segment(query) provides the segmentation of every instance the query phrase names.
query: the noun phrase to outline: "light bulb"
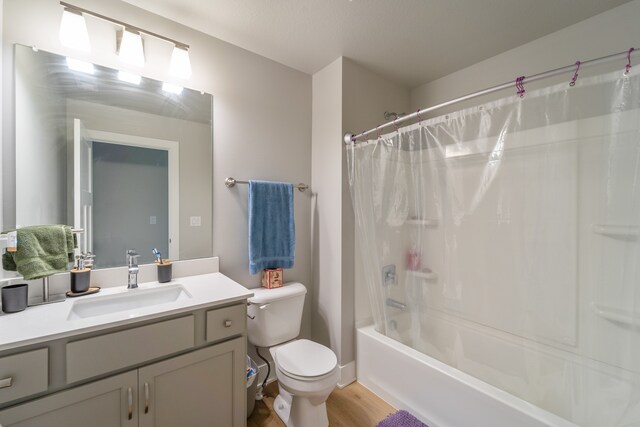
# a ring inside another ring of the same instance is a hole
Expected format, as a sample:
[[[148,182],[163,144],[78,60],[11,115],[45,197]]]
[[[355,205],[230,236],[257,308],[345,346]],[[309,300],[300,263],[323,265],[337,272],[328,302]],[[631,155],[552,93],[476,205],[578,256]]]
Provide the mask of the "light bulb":
[[[90,51],[90,45],[88,33],[85,20],[82,14],[75,13],[65,9],[63,12],[59,33],[59,37],[61,44],[67,47],[87,52]]]
[[[137,67],[143,67],[145,62],[144,52],[142,39],[139,33],[134,33],[123,29],[119,49],[119,58],[124,62]]]
[[[181,79],[188,79],[191,75],[191,67],[189,55],[188,50],[181,47],[175,46],[172,53],[169,74]]]

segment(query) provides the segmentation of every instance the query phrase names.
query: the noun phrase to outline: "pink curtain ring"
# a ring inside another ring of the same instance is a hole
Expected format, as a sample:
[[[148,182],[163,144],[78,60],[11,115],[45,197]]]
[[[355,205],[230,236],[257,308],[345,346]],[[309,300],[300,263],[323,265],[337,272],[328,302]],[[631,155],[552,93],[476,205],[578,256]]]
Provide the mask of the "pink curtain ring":
[[[381,139],[381,137],[380,126],[377,126],[376,129],[377,136],[377,140]]]
[[[525,78],[525,76],[519,76],[521,77],[517,77],[516,82],[517,96],[522,97],[520,98],[524,97],[525,89],[523,85],[523,82]]]
[[[396,132],[399,133],[399,128],[396,122],[397,122],[398,118],[397,118],[393,120],[393,122]]]
[[[625,73],[626,74],[628,74],[629,73],[631,68],[632,68],[631,61],[631,53],[636,50],[633,47],[629,49],[627,55],[628,62],[626,66]]]
[[[420,114],[420,110],[419,108],[416,112],[416,113],[418,120],[418,124],[421,125],[421,121],[422,121]]]
[[[578,72],[580,68],[581,62],[582,61],[576,61],[575,66],[576,64],[576,69],[572,78],[569,84],[571,87],[575,86],[576,82],[578,78]]]

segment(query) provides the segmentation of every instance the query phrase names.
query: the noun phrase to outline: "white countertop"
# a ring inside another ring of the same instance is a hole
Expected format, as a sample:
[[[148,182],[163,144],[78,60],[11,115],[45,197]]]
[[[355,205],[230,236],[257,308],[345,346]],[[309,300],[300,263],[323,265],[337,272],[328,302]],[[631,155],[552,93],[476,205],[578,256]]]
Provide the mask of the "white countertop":
[[[63,302],[31,307],[19,313],[0,314],[0,351],[27,345],[79,334],[113,327],[190,311],[207,306],[215,306],[243,300],[254,295],[251,291],[220,273],[211,273],[196,276],[182,277],[165,284],[154,282],[140,284],[138,289],[127,289],[123,287],[102,288],[99,293],[75,298],[68,298]],[[74,302],[146,289],[155,289],[176,284],[182,284],[191,297],[172,302],[85,318],[69,318]]]

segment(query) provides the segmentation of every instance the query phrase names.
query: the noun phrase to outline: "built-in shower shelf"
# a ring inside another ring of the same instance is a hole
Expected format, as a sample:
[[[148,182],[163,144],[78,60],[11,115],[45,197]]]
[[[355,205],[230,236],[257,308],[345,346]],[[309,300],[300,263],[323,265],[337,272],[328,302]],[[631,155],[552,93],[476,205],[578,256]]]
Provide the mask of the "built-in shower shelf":
[[[407,272],[407,276],[410,277],[423,280],[430,281],[435,281],[438,279],[438,275],[435,273],[431,271],[427,270],[421,270],[417,271],[409,270]]]
[[[592,309],[597,315],[611,322],[636,327],[640,327],[640,312],[636,312],[617,308],[609,307],[594,303],[592,303]]]
[[[633,225],[622,225],[600,224],[594,224],[592,227],[593,232],[599,234],[604,235],[610,237],[631,239],[636,240],[640,234],[640,227]]]
[[[438,219],[430,219],[414,218],[410,218],[405,221],[405,225],[410,225],[426,227],[436,227],[440,224],[439,223]]]

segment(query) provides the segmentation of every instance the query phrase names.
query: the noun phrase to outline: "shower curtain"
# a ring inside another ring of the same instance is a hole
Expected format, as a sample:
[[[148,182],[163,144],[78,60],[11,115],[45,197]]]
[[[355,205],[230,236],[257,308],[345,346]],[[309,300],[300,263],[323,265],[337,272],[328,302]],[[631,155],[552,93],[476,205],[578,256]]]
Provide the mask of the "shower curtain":
[[[356,219],[357,276],[367,287],[376,330],[580,426],[640,426],[640,66],[625,74],[622,70],[578,80],[575,86],[564,83],[468,109],[421,122],[347,147],[349,180]]]

